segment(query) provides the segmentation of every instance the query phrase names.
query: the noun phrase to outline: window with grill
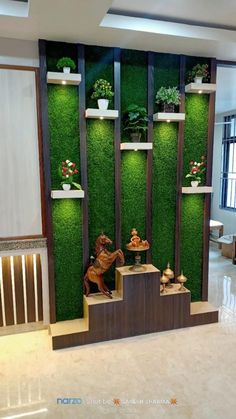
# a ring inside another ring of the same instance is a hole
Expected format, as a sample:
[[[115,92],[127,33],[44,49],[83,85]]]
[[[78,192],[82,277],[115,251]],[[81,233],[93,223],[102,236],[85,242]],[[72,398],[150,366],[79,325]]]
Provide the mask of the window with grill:
[[[225,124],[224,125],[222,145],[222,158],[221,181],[221,208],[232,210],[236,211],[236,115],[225,116],[224,120]]]

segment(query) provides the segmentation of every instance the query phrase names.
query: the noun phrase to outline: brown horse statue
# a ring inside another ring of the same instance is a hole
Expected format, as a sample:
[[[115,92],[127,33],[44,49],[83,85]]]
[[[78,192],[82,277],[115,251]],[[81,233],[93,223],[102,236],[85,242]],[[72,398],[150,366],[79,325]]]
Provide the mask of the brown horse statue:
[[[85,295],[88,296],[90,291],[90,287],[89,282],[90,281],[97,284],[99,291],[108,297],[112,299],[111,292],[105,284],[103,279],[103,275],[110,267],[115,260],[118,258],[123,266],[124,262],[124,256],[122,250],[119,249],[113,252],[109,252],[106,248],[106,246],[112,244],[112,242],[105,234],[101,234],[97,239],[95,245],[96,260],[90,265],[84,277],[84,285]]]

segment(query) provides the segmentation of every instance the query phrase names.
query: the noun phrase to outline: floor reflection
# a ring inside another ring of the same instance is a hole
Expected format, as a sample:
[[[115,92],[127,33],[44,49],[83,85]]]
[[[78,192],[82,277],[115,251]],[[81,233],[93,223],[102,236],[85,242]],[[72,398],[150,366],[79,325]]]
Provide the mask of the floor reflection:
[[[221,252],[216,247],[212,246],[210,247],[209,262],[209,302],[219,308],[220,319],[221,321],[236,320],[236,265],[233,265],[231,259],[227,258],[221,256]]]
[[[9,379],[2,381],[0,385],[1,400],[0,405],[0,417],[8,419],[12,418],[17,418],[25,416],[32,416],[43,417],[49,411],[46,407],[46,403],[45,399],[42,395],[41,383],[39,378],[33,379],[30,381],[25,382],[21,376],[21,381],[17,376],[13,381],[11,376]],[[23,410],[24,416],[22,413]]]

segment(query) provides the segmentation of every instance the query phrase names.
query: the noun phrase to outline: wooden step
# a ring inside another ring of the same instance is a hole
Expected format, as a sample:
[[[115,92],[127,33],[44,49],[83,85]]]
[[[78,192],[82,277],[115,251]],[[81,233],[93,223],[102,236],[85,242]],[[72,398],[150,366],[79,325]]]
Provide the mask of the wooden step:
[[[200,302],[194,302],[190,304],[190,326],[193,326],[207,324],[218,322],[218,310],[208,302],[202,301]]]

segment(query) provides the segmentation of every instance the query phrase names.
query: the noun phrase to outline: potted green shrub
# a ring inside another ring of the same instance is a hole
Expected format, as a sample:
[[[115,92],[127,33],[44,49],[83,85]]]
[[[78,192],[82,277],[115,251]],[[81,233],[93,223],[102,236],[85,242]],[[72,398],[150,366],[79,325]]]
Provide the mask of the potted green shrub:
[[[61,57],[63,58],[59,59],[56,65],[59,70],[63,69],[63,72],[66,73],[70,73],[71,68],[73,70],[77,69],[76,68],[76,65],[74,61],[71,58],[67,57]]]
[[[189,75],[190,81],[194,80],[195,83],[202,83],[203,79],[206,81],[207,81],[209,76],[208,65],[206,64],[196,64],[189,73]]]
[[[175,110],[175,106],[176,106],[180,104],[180,93],[177,87],[171,87],[165,88],[167,87],[162,87],[157,91],[156,96],[156,103],[162,105],[162,108],[163,112],[174,112]]]
[[[131,139],[134,142],[139,142],[141,138],[142,132],[143,134],[147,130],[147,126],[148,118],[147,111],[145,107],[141,107],[135,104],[130,104],[132,105],[129,105],[125,113],[124,114],[124,130],[130,131]]]
[[[112,87],[110,83],[107,80],[103,79],[98,79],[94,84],[93,88],[94,90],[91,96],[92,99],[97,99],[98,107],[100,109],[105,110],[107,109],[109,104],[109,100],[114,96],[114,92],[112,91]]]

